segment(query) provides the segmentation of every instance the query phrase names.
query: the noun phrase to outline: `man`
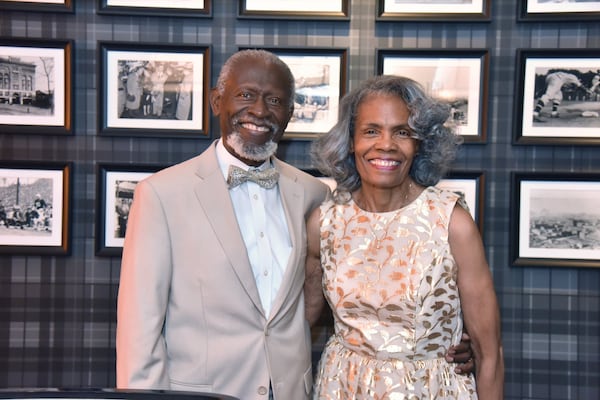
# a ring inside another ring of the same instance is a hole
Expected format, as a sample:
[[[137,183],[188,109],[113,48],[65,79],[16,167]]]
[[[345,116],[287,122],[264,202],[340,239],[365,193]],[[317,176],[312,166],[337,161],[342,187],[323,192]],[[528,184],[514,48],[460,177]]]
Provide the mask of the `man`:
[[[559,118],[558,108],[563,100],[562,88],[565,86],[572,85],[578,88],[583,87],[580,79],[573,74],[562,71],[556,71],[548,74],[545,79],[545,84],[546,86],[544,94],[537,100],[533,114],[533,120],[537,122],[544,122],[540,117],[541,112],[545,105],[551,102],[551,118]]]
[[[40,193],[37,193],[33,203],[34,208],[37,210],[41,210],[46,208],[47,204],[43,198],[42,197]]]
[[[117,348],[117,387],[123,388],[164,389],[222,393],[244,399],[306,400],[312,391],[311,340],[305,314],[303,290],[306,249],[305,216],[328,196],[329,189],[317,179],[273,157],[293,111],[294,79],[288,67],[276,56],[266,51],[246,50],[234,54],[223,66],[215,88],[209,93],[212,112],[219,117],[221,137],[199,156],[155,174],[137,185],[128,223],[123,253],[118,303]],[[274,167],[280,179],[263,172],[267,184],[276,184],[270,190],[250,181],[236,186],[240,173],[228,178],[230,166],[264,171]]]

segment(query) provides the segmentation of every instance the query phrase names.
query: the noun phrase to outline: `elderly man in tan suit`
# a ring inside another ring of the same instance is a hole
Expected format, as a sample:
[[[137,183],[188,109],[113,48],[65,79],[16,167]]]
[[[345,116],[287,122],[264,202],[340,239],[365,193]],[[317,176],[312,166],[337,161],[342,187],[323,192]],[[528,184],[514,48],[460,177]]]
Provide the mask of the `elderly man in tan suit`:
[[[311,344],[303,297],[304,267],[306,252],[305,216],[326,198],[330,190],[317,179],[275,158],[273,154],[293,112],[294,80],[289,68],[273,54],[265,51],[248,50],[237,53],[227,61],[211,94],[211,108],[220,120],[222,136],[199,156],[159,172],[137,185],[126,233],[118,298],[117,353],[117,387],[124,388],[182,390],[227,394],[243,399],[306,400],[312,391]],[[251,168],[259,170],[259,181],[244,181],[243,172]],[[230,168],[238,175],[228,178]]]

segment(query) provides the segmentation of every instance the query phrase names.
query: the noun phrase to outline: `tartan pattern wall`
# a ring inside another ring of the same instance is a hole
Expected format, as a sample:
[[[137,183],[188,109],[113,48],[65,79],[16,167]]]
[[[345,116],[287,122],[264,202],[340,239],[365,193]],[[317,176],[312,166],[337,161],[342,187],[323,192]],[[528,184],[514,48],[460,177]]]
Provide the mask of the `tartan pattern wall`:
[[[0,160],[73,161],[72,254],[66,257],[0,255],[0,387],[113,387],[115,383],[115,312],[120,259],[95,256],[96,164],[102,163],[170,165],[188,159],[205,149],[218,134],[215,118],[211,118],[211,139],[184,139],[125,137],[101,137],[97,135],[97,41],[209,45],[211,53],[210,81],[214,84],[222,62],[239,47],[340,47],[349,49],[348,88],[375,74],[375,49],[452,49],[489,48],[490,56],[487,142],[464,145],[455,169],[485,172],[484,239],[501,307],[502,327],[506,368],[506,399],[600,399],[600,269],[587,268],[513,267],[509,258],[510,228],[510,172],[600,172],[600,148],[591,146],[517,146],[511,144],[515,95],[516,48],[600,48],[600,25],[597,21],[517,23],[517,0],[492,1],[491,22],[375,22],[377,0],[350,0],[350,21],[237,20],[237,0],[212,0],[212,18],[97,15],[97,1],[76,1],[74,14],[6,11],[0,12],[0,36],[20,38],[74,39],[74,135],[56,136],[2,133],[0,128]],[[301,168],[309,168],[308,141],[289,141],[280,145],[280,157]],[[314,355],[317,359],[330,328],[325,321],[315,335]]]

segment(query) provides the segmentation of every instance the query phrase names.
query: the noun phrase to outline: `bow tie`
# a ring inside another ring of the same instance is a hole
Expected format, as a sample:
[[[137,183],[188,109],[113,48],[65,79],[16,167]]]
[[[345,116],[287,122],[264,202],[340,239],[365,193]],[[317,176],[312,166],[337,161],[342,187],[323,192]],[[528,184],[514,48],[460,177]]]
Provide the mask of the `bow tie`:
[[[277,183],[279,173],[272,167],[261,171],[259,170],[249,170],[247,171],[235,166],[230,165],[227,180],[230,189],[248,181],[254,182],[266,189],[272,189]]]

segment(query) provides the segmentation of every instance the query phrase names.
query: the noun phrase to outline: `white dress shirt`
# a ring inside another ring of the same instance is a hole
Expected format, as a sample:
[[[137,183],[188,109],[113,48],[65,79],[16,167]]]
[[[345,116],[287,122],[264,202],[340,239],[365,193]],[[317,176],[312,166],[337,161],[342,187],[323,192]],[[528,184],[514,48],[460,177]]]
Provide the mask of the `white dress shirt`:
[[[281,285],[282,279],[286,269],[292,246],[279,190],[278,185],[271,189],[265,189],[253,182],[247,182],[233,188],[229,191],[238,223],[245,245],[265,314],[268,318],[272,304]],[[226,181],[228,173],[229,166],[234,165],[245,170],[252,169],[229,153],[220,139],[216,146],[216,153],[219,164]],[[262,170],[271,166],[270,159],[256,169]]]

